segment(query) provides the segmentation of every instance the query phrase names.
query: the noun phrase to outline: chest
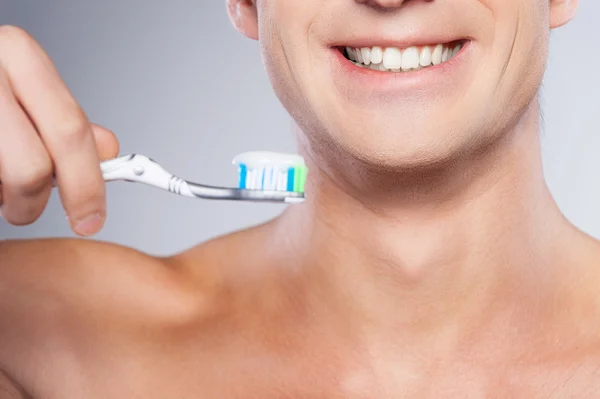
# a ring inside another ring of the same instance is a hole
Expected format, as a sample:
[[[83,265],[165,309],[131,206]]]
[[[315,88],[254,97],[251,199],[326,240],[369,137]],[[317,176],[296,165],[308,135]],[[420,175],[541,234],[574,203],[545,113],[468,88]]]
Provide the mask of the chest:
[[[152,339],[139,338],[135,341],[98,343],[95,347],[87,345],[75,361],[62,363],[58,354],[29,365],[28,370],[36,377],[29,379],[31,389],[27,387],[34,399],[121,399],[162,399],[166,398],[183,399],[277,399],[286,398],[309,399],[395,399],[408,398],[431,399],[580,398],[600,398],[600,356],[565,356],[552,361],[524,364],[517,362],[495,362],[483,353],[477,362],[458,357],[452,361],[434,359],[431,353],[392,353],[388,351],[366,351],[356,340],[340,339],[341,334],[314,333],[300,333],[297,329],[287,334],[279,333],[266,339],[259,332],[244,333],[237,329],[234,335],[227,330],[214,330],[210,336],[184,333]],[[30,399],[22,394],[17,399]]]
[[[596,398],[600,396],[600,377],[597,366],[588,363],[566,367],[549,365],[545,368],[527,369],[500,367],[496,369],[470,368],[461,365],[439,367],[421,368],[409,365],[387,365],[386,369],[358,365],[355,361],[344,362],[332,355],[297,358],[293,359],[255,353],[250,356],[225,353],[220,357],[198,354],[195,358],[175,359],[155,357],[144,362],[116,358],[113,364],[100,367],[96,364],[82,365],[84,369],[79,379],[61,378],[62,383],[48,386],[35,399],[103,398],[126,399],[142,398],[147,399],[179,398],[210,399],[278,399],[282,398],[331,399],[397,399],[401,398],[440,399],[489,399],[522,398],[526,399],[547,398]],[[29,399],[15,391],[14,399]]]

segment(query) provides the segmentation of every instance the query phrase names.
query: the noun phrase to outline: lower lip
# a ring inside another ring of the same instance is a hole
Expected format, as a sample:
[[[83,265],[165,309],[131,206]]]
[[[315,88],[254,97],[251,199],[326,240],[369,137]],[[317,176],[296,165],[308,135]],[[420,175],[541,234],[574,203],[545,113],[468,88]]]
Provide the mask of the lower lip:
[[[430,66],[422,69],[404,72],[385,72],[357,66],[347,59],[338,48],[331,48],[333,63],[333,80],[344,93],[349,90],[353,91],[361,89],[363,93],[370,92],[386,92],[418,90],[428,88],[439,89],[441,83],[445,86],[460,84],[462,77],[467,76],[466,69],[469,63],[467,61],[472,53],[472,41],[465,41],[461,49],[452,59],[434,66]]]

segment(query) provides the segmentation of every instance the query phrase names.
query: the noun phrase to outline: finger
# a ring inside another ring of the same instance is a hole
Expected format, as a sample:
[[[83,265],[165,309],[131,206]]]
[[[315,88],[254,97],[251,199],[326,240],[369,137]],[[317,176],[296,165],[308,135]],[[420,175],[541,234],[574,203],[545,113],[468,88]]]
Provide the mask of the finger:
[[[115,135],[110,131],[103,127],[96,124],[92,124],[92,131],[94,136],[99,158],[102,161],[115,158],[119,153],[119,144],[117,139]]]
[[[84,112],[79,106],[60,77],[53,63],[40,46],[26,33],[17,28],[10,28],[9,32],[2,35],[4,39],[0,41],[0,61],[7,72],[9,80],[16,97],[34,123],[53,161],[60,196],[73,230],[80,235],[90,235],[99,231],[103,225],[106,211],[105,198],[105,188],[99,164],[100,163],[91,127]],[[1,58],[1,54],[10,54],[10,57]]]
[[[41,215],[46,205],[50,194],[52,183],[52,162],[44,146],[37,133],[11,91],[5,74],[0,68],[0,178],[2,182],[0,200],[2,207],[2,217],[9,223],[15,225],[24,225],[32,223]]]
[[[118,156],[119,152],[119,144],[114,134],[110,131],[96,124],[92,124],[92,128],[98,150],[99,159],[102,161],[112,159]],[[2,183],[0,177],[0,218],[3,218],[1,206],[3,202],[2,197]]]

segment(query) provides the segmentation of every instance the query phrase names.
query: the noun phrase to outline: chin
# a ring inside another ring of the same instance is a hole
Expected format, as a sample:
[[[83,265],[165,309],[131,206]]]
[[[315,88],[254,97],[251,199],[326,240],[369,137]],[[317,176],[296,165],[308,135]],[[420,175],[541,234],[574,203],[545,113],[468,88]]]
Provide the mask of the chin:
[[[368,169],[391,172],[396,171],[438,168],[451,163],[457,158],[463,156],[466,152],[473,151],[475,145],[484,145],[485,140],[466,131],[447,126],[443,129],[430,124],[421,125],[413,119],[413,123],[393,123],[391,128],[389,123],[380,123],[382,119],[358,122],[348,123],[348,117],[344,123],[339,122],[335,128],[322,127],[316,132],[308,133],[313,153],[319,153],[325,162],[330,158],[336,159],[343,164],[348,163],[358,164]]]

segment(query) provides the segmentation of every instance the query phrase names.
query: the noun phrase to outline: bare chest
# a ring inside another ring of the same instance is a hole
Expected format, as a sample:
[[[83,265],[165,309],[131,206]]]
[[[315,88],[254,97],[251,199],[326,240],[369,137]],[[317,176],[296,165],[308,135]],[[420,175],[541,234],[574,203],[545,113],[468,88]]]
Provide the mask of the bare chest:
[[[600,362],[585,361],[530,369],[517,367],[486,368],[448,365],[424,368],[408,364],[389,364],[384,368],[371,366],[366,359],[363,365],[356,359],[326,351],[295,357],[264,353],[249,349],[247,355],[225,351],[219,356],[218,351],[210,355],[203,353],[182,357],[157,356],[141,359],[114,357],[112,364],[81,364],[81,369],[74,375],[70,369],[47,371],[57,377],[32,387],[32,393],[17,389],[9,379],[0,377],[0,399],[68,399],[141,398],[148,399],[179,398],[210,399],[274,399],[285,398],[330,399],[445,398],[449,399],[560,398],[600,398]]]

